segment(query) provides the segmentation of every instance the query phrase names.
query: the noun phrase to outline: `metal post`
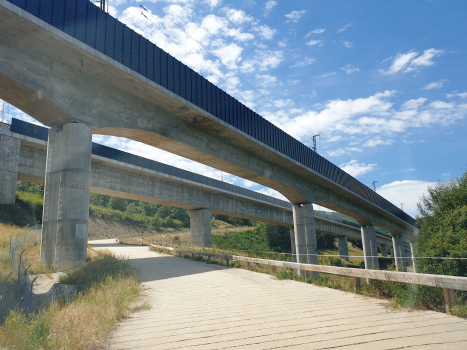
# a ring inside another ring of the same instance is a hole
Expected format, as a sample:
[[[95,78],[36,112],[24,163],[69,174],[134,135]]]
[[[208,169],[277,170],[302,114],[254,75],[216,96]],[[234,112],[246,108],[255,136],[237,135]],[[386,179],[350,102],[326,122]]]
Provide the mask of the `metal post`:
[[[22,261],[22,256],[25,251],[25,249],[21,252],[20,256],[18,268],[17,278],[17,282],[20,283],[20,276],[21,272],[20,272]]]

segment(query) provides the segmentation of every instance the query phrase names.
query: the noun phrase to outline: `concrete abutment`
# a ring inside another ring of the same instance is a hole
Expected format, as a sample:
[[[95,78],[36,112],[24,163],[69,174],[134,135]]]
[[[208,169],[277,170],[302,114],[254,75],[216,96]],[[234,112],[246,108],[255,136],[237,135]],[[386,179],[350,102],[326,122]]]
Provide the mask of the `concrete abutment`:
[[[78,265],[86,261],[89,211],[91,162],[92,128],[85,124],[73,122],[56,127],[49,129],[44,196],[44,205],[41,250],[41,259],[43,263],[58,270],[64,270]]]
[[[376,237],[375,226],[372,225],[368,226],[361,226],[362,242],[364,255],[364,259],[365,269],[369,269],[378,268],[379,266],[377,247]]]
[[[293,204],[293,212],[296,254],[297,263],[307,264],[305,263],[319,265],[318,258],[317,244],[315,227],[314,212],[312,203],[306,203],[302,204]],[[319,277],[319,273],[315,272],[311,272],[311,278],[314,279]]]

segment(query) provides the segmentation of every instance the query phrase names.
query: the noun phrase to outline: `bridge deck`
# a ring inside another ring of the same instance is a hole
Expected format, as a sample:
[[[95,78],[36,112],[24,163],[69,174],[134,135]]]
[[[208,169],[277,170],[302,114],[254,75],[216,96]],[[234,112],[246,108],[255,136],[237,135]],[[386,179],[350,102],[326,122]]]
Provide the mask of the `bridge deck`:
[[[303,349],[343,348],[348,349],[461,349],[467,345],[467,321],[440,313],[423,311],[417,312],[387,310],[386,303],[335,290],[292,281],[275,281],[268,275],[237,269],[223,267],[155,253],[145,247],[118,245],[108,240],[89,242],[97,247],[103,247],[133,257],[133,264],[147,289],[147,297],[153,308],[149,310],[136,313],[120,324],[112,339],[114,349],[176,349],[187,348],[210,349],[275,349],[280,348]]]

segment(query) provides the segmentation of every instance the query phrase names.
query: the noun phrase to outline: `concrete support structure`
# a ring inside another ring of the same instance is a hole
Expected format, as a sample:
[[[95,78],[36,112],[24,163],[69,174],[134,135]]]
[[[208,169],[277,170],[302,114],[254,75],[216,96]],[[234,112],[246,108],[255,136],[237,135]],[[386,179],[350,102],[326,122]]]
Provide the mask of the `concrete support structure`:
[[[348,245],[347,236],[338,236],[338,250],[340,258],[344,260],[349,261],[349,252]]]
[[[314,215],[312,203],[307,203],[303,204],[293,204],[293,213],[295,236],[295,242],[297,258],[298,263],[318,264],[317,245],[315,228]],[[311,278],[314,279],[319,277],[319,273],[311,272]]]
[[[365,268],[368,269],[378,268],[379,266],[376,237],[375,226],[371,225],[372,226],[362,226],[361,229],[363,250],[364,254],[364,258]]]
[[[388,256],[387,253],[387,245],[385,244],[380,244],[381,253],[382,257],[386,257]]]
[[[395,259],[396,269],[398,271],[405,272],[406,268],[403,257],[404,257],[403,241],[403,237],[401,236],[393,236],[393,255]]]
[[[417,260],[415,259],[416,253],[416,249],[414,245],[414,242],[411,241],[410,243],[411,251],[411,255],[414,273],[419,273],[418,264]]]
[[[198,209],[190,211],[190,236],[191,244],[203,247],[212,245],[211,237],[211,213],[209,209]]]
[[[295,235],[295,231],[293,226],[292,228],[291,226],[290,231],[291,248],[292,254],[292,260],[293,262],[297,262],[296,251]]]
[[[41,251],[41,262],[58,270],[63,270],[77,265],[86,261],[87,253],[87,235],[89,212],[92,130],[90,126],[81,123],[71,122],[61,126],[50,128],[48,135],[48,143],[44,198],[44,206]]]
[[[14,205],[15,203],[16,188],[18,171],[18,165],[20,153],[20,140],[0,133],[0,204]]]

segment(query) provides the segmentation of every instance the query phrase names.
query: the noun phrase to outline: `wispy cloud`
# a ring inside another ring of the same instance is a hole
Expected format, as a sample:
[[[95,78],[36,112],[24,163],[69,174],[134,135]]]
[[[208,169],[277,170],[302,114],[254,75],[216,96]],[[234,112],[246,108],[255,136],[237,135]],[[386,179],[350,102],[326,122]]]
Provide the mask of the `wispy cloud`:
[[[347,41],[343,41],[344,46],[347,48],[352,48],[353,46],[353,42]]]
[[[351,160],[350,162],[346,163],[340,165],[340,168],[352,176],[356,177],[367,173],[372,171],[376,168],[377,164],[370,164],[360,163],[356,160]]]
[[[314,63],[315,63],[315,59],[306,57],[305,59],[295,62],[295,64],[291,65],[290,68],[303,67],[308,66],[306,65],[310,65]]]
[[[446,94],[447,98],[451,98],[458,97],[462,99],[463,99],[467,98],[467,92],[462,92],[464,93],[456,93]]]
[[[437,82],[433,82],[428,84],[421,89],[428,90],[435,89],[439,89],[443,87],[443,81],[439,81]]]
[[[347,24],[338,30],[337,33],[341,33],[347,30],[353,26],[354,24],[355,23],[350,23],[348,24]]]
[[[331,76],[337,75],[337,72],[328,72],[330,73],[326,73],[321,75],[316,76],[316,78],[325,78]]]
[[[306,10],[302,10],[298,11],[295,10],[290,13],[285,15],[286,19],[287,18],[289,19],[285,22],[298,22],[298,21],[306,12]]]
[[[277,1],[272,0],[268,0],[270,1],[265,2],[263,8],[263,12],[264,16],[268,16],[269,14],[272,10],[277,4]]]
[[[359,72],[360,70],[361,69],[352,66],[352,65],[349,64],[344,67],[341,67],[340,69],[348,74],[354,73],[355,72]]]
[[[432,66],[435,64],[433,60],[434,57],[442,55],[444,52],[444,50],[439,50],[432,48],[424,51],[422,55],[418,56],[418,52],[414,51],[410,51],[404,54],[397,54],[388,70],[380,70],[381,74],[388,75],[395,74],[401,71],[405,72],[409,72],[424,67]],[[387,59],[382,61],[383,62],[387,61]]]
[[[324,27],[323,29],[316,29],[309,32],[304,36],[305,39],[312,35],[316,35],[321,34],[325,32],[325,31]]]
[[[306,44],[310,46],[316,46],[314,45],[322,46],[323,44],[321,40],[311,40],[306,43]]]

